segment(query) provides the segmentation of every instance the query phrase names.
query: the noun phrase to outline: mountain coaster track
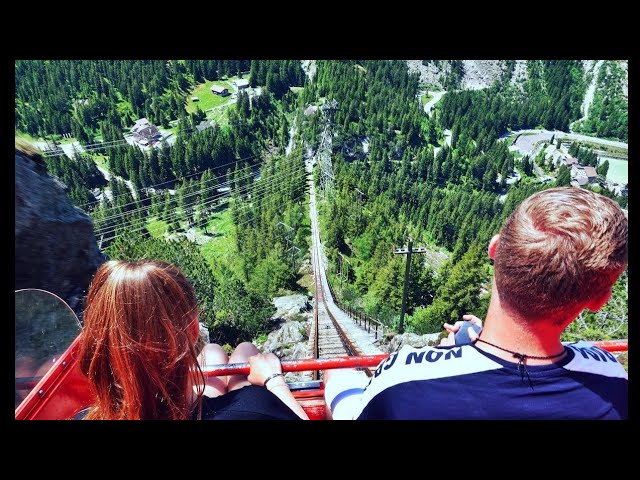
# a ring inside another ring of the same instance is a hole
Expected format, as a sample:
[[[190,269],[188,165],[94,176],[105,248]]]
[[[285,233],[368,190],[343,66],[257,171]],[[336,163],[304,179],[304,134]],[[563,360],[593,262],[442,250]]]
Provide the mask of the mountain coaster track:
[[[345,331],[332,313],[328,304],[325,299],[325,295],[322,277],[324,273],[321,260],[321,250],[315,205],[315,189],[311,184],[311,194],[310,211],[312,222],[312,233],[313,239],[312,256],[315,292],[314,305],[314,316],[311,335],[313,354],[315,359],[327,359],[342,356],[361,356],[362,352],[358,348],[349,338]],[[313,374],[314,380],[318,379],[319,374],[317,370]],[[369,369],[365,369],[365,373],[370,377],[372,373]]]

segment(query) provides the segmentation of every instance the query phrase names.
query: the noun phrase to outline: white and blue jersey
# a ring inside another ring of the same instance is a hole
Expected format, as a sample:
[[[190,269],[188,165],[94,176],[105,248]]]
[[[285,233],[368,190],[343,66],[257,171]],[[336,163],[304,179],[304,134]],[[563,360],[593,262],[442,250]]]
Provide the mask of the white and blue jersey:
[[[531,382],[519,369],[517,363],[509,362],[477,348],[473,345],[416,348],[405,346],[380,364],[359,398],[350,409],[354,419],[493,419],[516,420],[561,419],[628,419],[628,375],[612,354],[581,340],[581,342],[566,344],[567,354],[562,360],[552,364],[526,367]],[[332,411],[340,399],[339,395],[333,399]]]

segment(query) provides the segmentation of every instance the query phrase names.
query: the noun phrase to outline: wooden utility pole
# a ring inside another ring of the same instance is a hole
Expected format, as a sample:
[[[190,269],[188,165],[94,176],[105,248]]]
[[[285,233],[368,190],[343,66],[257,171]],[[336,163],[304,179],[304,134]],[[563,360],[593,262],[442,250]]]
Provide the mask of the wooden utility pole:
[[[404,315],[406,310],[406,306],[408,290],[408,286],[410,273],[411,255],[414,253],[426,253],[427,249],[424,247],[417,247],[413,250],[413,240],[410,236],[408,239],[408,247],[404,248],[394,249],[393,254],[402,254],[407,255],[406,260],[406,264],[404,282],[402,305],[401,309],[399,329],[399,333],[404,333]]]

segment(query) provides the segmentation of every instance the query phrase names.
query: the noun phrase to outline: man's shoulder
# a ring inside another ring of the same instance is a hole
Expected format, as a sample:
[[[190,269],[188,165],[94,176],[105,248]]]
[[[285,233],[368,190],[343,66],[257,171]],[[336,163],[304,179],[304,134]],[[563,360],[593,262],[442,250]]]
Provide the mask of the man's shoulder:
[[[398,351],[391,354],[389,358],[380,364],[374,373],[374,378],[381,375],[405,378],[409,380],[425,380],[477,373],[502,368],[500,364],[479,353],[473,345],[449,346],[429,346],[417,348],[405,345]]]
[[[598,347],[586,341],[580,341],[571,343],[565,343],[565,346],[573,351],[573,358],[563,368],[572,371],[617,378],[628,378],[627,373],[612,353]]]
[[[438,383],[444,381],[450,383],[464,385],[469,379],[470,375],[485,375],[492,371],[501,369],[502,365],[483,355],[473,345],[460,345],[462,346],[434,347],[429,346],[420,348],[405,346],[398,351],[393,353],[378,366],[364,392],[360,406],[361,410],[367,406],[374,398],[391,388],[397,393],[404,389],[411,396],[415,391],[413,387],[418,383],[425,386],[429,383]],[[430,401],[435,401],[435,397],[430,397]]]

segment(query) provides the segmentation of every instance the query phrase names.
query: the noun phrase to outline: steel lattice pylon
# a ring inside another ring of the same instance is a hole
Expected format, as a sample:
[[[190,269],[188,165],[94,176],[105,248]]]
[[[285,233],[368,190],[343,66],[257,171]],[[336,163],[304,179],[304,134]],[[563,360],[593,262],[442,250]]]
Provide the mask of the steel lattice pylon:
[[[329,199],[333,197],[334,191],[334,179],[331,156],[332,148],[332,138],[331,129],[332,115],[337,107],[336,99],[324,104],[321,108],[324,116],[325,124],[320,141],[317,153],[317,157],[320,170],[320,192],[325,199]]]

